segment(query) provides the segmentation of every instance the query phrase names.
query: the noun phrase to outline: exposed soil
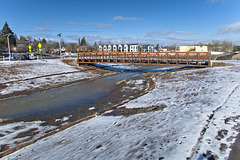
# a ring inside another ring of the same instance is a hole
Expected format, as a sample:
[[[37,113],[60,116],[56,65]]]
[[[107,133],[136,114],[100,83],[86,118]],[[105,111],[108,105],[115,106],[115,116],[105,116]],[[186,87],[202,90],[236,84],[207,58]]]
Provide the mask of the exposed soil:
[[[232,147],[232,151],[230,153],[228,160],[239,160],[240,154],[240,135],[239,133],[235,142]]]
[[[124,107],[118,108],[112,111],[112,112],[102,114],[105,116],[122,116],[120,115],[127,116],[131,116],[129,115],[144,113],[157,111],[162,110],[168,106],[165,105],[162,105],[158,106],[154,106],[142,108],[126,108]]]
[[[19,133],[18,135],[14,137],[14,139],[21,138],[25,137],[32,136],[38,133],[38,131],[37,133],[38,128],[33,128],[29,130],[24,132]]]
[[[234,55],[233,58],[232,56],[233,60],[240,60],[240,54],[236,54],[238,55]]]
[[[1,144],[0,147],[0,152],[2,152],[10,148],[9,147],[7,144]],[[1,155],[0,157],[1,159]]]
[[[229,63],[219,62],[213,62],[212,65],[212,67],[220,67],[227,66],[231,66],[233,65]]]

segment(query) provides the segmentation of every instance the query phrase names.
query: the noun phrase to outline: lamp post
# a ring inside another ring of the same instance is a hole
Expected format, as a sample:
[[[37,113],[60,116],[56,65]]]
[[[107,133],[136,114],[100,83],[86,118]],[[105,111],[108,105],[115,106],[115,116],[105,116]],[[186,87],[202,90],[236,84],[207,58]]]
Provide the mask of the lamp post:
[[[61,33],[57,34],[58,38],[59,36],[59,41],[60,53],[60,58],[62,59],[61,44]]]
[[[9,41],[9,37],[11,34],[12,33],[8,33],[7,35],[6,33],[8,45],[9,55],[9,62],[11,59],[10,46]]]

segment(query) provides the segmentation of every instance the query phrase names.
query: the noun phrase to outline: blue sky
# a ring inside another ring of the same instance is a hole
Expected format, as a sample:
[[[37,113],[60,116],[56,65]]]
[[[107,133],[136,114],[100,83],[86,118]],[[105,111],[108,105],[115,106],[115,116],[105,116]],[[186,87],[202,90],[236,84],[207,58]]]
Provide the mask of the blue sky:
[[[35,38],[45,38],[49,40],[57,41],[57,34],[62,32],[62,37],[65,42],[77,42],[78,38],[85,37],[88,43],[92,44],[100,41],[104,43],[133,43],[169,45],[173,44],[182,45],[180,44],[207,43],[216,40],[226,40],[231,41],[235,44],[240,44],[240,0],[37,0],[0,0],[1,5],[0,14],[0,28],[6,20],[10,27],[18,36],[22,35],[25,36],[29,35]]]

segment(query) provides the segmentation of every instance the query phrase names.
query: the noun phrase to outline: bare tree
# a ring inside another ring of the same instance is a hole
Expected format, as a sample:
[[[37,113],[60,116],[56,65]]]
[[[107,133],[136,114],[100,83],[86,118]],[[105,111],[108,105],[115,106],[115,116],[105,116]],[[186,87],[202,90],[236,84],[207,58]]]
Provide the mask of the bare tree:
[[[232,52],[233,50],[233,46],[232,42],[224,41],[223,41],[221,45],[222,47],[221,46],[222,50],[222,51],[227,52]]]
[[[211,44],[212,44],[212,50],[215,51],[220,51],[221,49],[221,42],[216,40],[213,40]]]
[[[31,36],[27,36],[26,39],[30,45],[33,41],[33,38]]]

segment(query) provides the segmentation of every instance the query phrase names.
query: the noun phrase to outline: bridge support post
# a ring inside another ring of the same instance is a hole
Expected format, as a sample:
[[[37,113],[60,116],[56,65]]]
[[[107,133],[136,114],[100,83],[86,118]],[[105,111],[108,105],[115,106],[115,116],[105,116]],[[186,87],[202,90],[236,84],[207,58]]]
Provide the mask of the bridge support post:
[[[104,55],[103,51],[102,54],[102,62],[103,64]]]

